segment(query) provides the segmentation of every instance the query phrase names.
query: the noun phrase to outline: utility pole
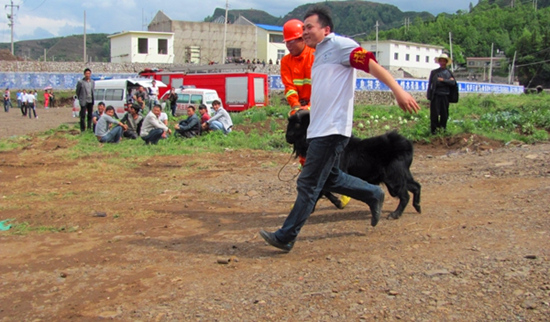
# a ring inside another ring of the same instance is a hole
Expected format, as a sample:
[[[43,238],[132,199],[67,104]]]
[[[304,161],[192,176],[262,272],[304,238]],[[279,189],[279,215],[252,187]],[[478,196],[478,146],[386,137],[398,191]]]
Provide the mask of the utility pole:
[[[226,7],[224,23],[224,31],[223,44],[222,57],[222,61],[219,63],[221,64],[225,64],[226,56],[226,47],[227,33],[228,15],[228,0],[226,0]]]
[[[19,6],[13,4],[13,0],[11,0],[10,3],[10,5],[5,5],[6,10],[9,6],[11,11],[11,13],[7,15],[7,17],[9,21],[8,25],[11,29],[11,52],[13,56],[14,54],[14,8],[15,6],[18,10],[19,8]]]
[[[375,53],[375,57],[378,61],[379,60],[378,53],[378,40],[379,24],[377,19],[376,23],[375,28],[376,26],[376,42]]]
[[[83,42],[83,62],[86,63],[87,63],[86,43],[86,11],[84,11],[84,17]]]
[[[454,70],[453,54],[452,39],[452,32],[449,32],[450,51],[451,65],[451,72],[455,71]]]
[[[489,77],[488,82],[491,83],[492,83],[492,77],[493,61],[493,53],[494,43],[492,43],[491,50],[490,66],[489,71]]]
[[[144,8],[142,8],[142,31],[145,31],[145,19]]]
[[[517,51],[515,51],[513,61],[510,69],[508,83],[511,84],[514,82],[514,73],[515,63]]]
[[[410,18],[405,18],[404,20],[404,24],[403,24],[405,28],[405,33],[407,33],[409,29],[410,23]]]

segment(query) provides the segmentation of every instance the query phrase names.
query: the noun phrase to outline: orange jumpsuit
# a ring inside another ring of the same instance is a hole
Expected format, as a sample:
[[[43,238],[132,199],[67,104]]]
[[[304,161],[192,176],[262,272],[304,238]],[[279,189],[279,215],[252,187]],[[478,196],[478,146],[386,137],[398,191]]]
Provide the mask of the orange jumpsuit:
[[[281,78],[285,88],[285,96],[288,102],[291,107],[298,106],[309,106],[309,104],[311,93],[311,68],[314,61],[314,54],[315,49],[306,46],[299,56],[292,56],[290,53],[284,56],[281,61]]]

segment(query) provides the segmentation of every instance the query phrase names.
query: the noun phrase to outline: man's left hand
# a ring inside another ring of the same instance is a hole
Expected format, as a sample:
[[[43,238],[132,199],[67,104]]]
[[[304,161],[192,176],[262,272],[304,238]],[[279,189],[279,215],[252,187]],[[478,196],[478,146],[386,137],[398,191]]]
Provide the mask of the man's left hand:
[[[416,101],[409,93],[402,89],[400,89],[394,93],[395,96],[398,104],[401,109],[406,112],[413,113],[417,113],[420,109],[420,107]]]

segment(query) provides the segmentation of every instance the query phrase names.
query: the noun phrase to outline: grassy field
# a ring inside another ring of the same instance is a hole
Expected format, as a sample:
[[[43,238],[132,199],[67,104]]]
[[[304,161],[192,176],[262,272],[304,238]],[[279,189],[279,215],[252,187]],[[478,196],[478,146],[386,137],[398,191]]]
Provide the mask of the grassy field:
[[[548,140],[550,129],[550,94],[534,95],[472,95],[463,97],[459,103],[451,105],[447,132],[431,135],[429,129],[429,110],[426,106],[417,114],[405,114],[396,106],[357,106],[355,110],[354,125],[354,135],[361,137],[369,137],[381,134],[391,130],[396,130],[409,139],[415,142],[428,143],[435,139],[460,135],[473,134],[504,143],[515,141],[533,143]],[[64,126],[45,132],[43,136],[58,135],[65,135],[75,143],[68,157],[74,158],[93,155],[97,153],[108,154],[122,158],[130,157],[148,157],[154,155],[181,155],[204,152],[221,152],[227,149],[251,149],[273,151],[291,151],[284,138],[288,108],[280,104],[263,108],[251,109],[241,113],[232,114],[235,130],[227,136],[217,132],[190,140],[184,140],[174,136],[162,141],[156,146],[145,146],[141,140],[126,140],[117,145],[100,145],[91,132],[84,135],[74,135],[75,129]],[[0,141],[0,150],[12,149],[25,144],[25,138],[13,138]],[[170,118],[171,127],[178,122],[178,118]]]

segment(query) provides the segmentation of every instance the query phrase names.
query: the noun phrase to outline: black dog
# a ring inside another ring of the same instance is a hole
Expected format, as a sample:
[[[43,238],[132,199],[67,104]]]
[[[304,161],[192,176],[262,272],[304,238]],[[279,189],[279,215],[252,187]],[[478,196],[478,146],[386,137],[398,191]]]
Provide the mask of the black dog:
[[[398,219],[402,214],[410,199],[409,190],[413,195],[413,206],[417,212],[421,213],[420,199],[421,185],[415,181],[410,171],[413,158],[413,146],[410,141],[394,131],[380,136],[367,139],[351,138],[340,158],[340,170],[373,184],[385,184],[391,196],[399,198],[399,204],[395,211],[390,214],[391,218]],[[294,146],[294,152],[296,156],[306,157],[308,146],[306,135],[310,120],[309,111],[302,110],[289,117],[286,135],[286,141]],[[343,208],[341,201],[329,192],[321,192],[336,206],[341,209]]]

